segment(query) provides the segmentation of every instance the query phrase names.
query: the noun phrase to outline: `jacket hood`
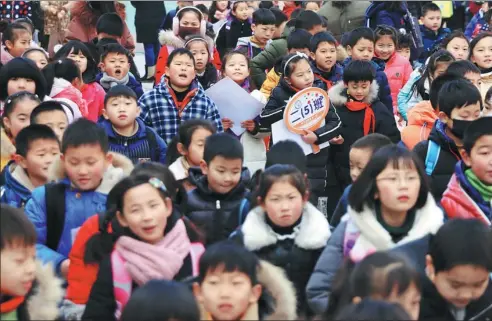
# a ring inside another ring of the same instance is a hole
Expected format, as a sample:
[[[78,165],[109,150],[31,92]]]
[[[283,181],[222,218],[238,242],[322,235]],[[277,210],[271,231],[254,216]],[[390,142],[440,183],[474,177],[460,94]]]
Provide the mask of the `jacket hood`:
[[[24,200],[29,199],[34,188],[27,174],[23,168],[15,163],[16,162],[11,162],[7,167],[5,174],[5,186],[12,190],[17,194]]]
[[[460,155],[459,151],[454,141],[446,134],[445,129],[446,129],[446,125],[438,119],[434,122],[434,126],[431,131],[428,138],[430,140],[432,140],[442,147],[441,148],[450,152],[457,155]]]
[[[60,78],[54,78],[53,85],[50,94],[52,97],[57,95],[64,90],[70,87],[72,87],[72,84],[68,81],[64,79]]]
[[[469,212],[473,212],[477,211],[481,214],[487,219],[492,219],[492,213],[490,213],[492,206],[492,200],[487,203],[483,198],[476,188],[471,185],[466,176],[465,171],[467,170],[466,166],[463,161],[458,161],[455,167],[455,172],[454,177],[456,181],[454,188],[458,189],[464,192],[465,196],[463,193],[460,193],[463,198],[460,201],[459,197],[456,201],[460,203],[466,203],[469,199],[472,206],[472,208],[469,208]],[[448,185],[448,188],[452,190],[453,188],[451,181]],[[489,213],[489,217],[485,216]]]
[[[438,118],[430,102],[431,101],[421,101],[415,105],[415,106],[408,110],[407,114],[408,120],[408,125],[417,125],[421,126],[425,125],[429,127],[432,127]]]
[[[199,167],[193,167],[189,169],[189,179],[192,184],[195,185],[200,194],[200,196],[206,200],[217,200],[217,197],[222,198],[225,196],[223,195],[219,196],[213,191],[209,188],[208,183],[207,176],[203,175]],[[233,198],[237,195],[243,195],[248,183],[250,179],[250,174],[249,170],[243,166],[240,180],[237,186],[236,186],[227,194],[227,198]]]
[[[310,250],[324,248],[331,234],[328,222],[325,217],[318,209],[308,202],[304,207],[303,214],[300,224],[294,230],[296,234],[294,240],[295,244],[300,248]],[[244,244],[247,249],[251,251],[255,251],[268,246],[276,244],[278,240],[277,234],[272,229],[265,221],[265,211],[259,206],[249,212],[244,223],[241,228]]]
[[[16,149],[9,137],[8,137],[4,127],[0,127],[0,154],[2,158],[6,159],[10,159],[12,155],[16,154]]]
[[[184,40],[175,35],[172,30],[161,30],[158,35],[158,39],[161,45],[165,45],[170,46],[176,48],[183,48],[185,43]]]
[[[250,45],[255,48],[262,48],[255,43],[251,41],[251,36],[246,36],[248,37],[242,37],[238,39],[236,47],[246,47]],[[271,40],[267,42],[267,46],[271,41]]]
[[[332,104],[335,105],[343,105],[347,103],[348,99],[345,86],[343,80],[335,85],[328,91],[328,95]],[[372,104],[378,99],[379,86],[376,80],[374,79],[371,85],[370,91],[368,96],[364,100],[364,102]]]

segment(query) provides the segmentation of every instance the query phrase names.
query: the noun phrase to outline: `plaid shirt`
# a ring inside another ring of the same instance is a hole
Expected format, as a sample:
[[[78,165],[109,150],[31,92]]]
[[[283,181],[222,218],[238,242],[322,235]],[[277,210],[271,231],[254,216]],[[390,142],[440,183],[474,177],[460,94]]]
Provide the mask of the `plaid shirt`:
[[[191,119],[200,118],[209,120],[215,124],[218,132],[222,132],[223,128],[220,115],[215,104],[205,93],[199,82],[195,79],[190,86],[192,90],[196,89],[196,93],[184,108],[180,116],[176,105],[169,90],[166,78],[162,78],[164,79],[152,90],[146,93],[139,99],[138,103],[141,109],[140,117],[146,124],[150,126],[169,144],[174,136],[177,135],[179,126],[181,122]]]

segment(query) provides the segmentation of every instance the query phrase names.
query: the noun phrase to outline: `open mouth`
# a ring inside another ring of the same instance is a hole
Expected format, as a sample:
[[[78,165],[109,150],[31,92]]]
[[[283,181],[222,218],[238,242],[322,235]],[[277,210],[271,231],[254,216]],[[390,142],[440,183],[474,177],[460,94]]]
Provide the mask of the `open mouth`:
[[[120,76],[122,75],[122,70],[120,69],[116,69],[115,71],[115,75],[119,77]]]
[[[188,78],[187,74],[178,74],[178,77],[183,80],[186,80]]]

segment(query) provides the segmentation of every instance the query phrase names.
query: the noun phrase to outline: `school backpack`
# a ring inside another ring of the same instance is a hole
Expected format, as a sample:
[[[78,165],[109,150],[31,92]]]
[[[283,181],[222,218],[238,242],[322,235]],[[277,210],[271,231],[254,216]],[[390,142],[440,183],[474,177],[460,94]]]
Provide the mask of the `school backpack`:
[[[56,251],[63,231],[65,220],[65,195],[66,185],[63,183],[50,183],[45,186],[45,196],[47,229],[46,238],[47,238],[46,245],[52,250]]]
[[[427,175],[430,176],[432,175],[436,166],[440,154],[441,146],[439,145],[435,142],[431,140],[428,140],[428,144],[427,153],[425,160],[425,170]]]
[[[150,158],[151,156],[150,160],[155,162],[159,162],[160,158],[160,148],[158,142],[157,143],[156,133],[152,131],[149,127],[145,127],[146,133],[146,139],[148,142],[151,153]],[[110,141],[115,142],[115,139],[111,137],[108,137]]]

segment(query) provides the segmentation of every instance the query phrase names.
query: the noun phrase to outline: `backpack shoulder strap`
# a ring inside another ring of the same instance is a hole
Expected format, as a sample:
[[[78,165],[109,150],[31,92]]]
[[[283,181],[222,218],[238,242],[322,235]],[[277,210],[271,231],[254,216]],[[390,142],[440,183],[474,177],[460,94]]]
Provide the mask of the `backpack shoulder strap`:
[[[438,144],[431,140],[428,140],[428,144],[427,153],[425,161],[425,165],[426,175],[431,176],[436,166],[437,162],[439,158],[441,148]]]
[[[159,146],[157,142],[156,134],[148,127],[146,127],[146,137],[150,148],[151,154],[151,161],[159,162],[160,153],[160,149]]]
[[[239,211],[239,216],[238,220],[239,226],[243,224],[246,216],[249,211],[249,208],[250,204],[248,199],[246,198],[245,198],[241,201]],[[243,213],[246,212],[246,214]]]
[[[191,243],[190,254],[192,262],[192,272],[193,276],[198,276],[199,272],[199,261],[201,257],[205,250],[203,244],[199,243]]]
[[[47,229],[47,240],[46,245],[52,250],[56,251],[64,228],[65,218],[65,192],[66,186],[62,183],[52,183],[45,185],[45,201],[46,205]]]
[[[113,287],[114,295],[117,306],[115,312],[115,316],[117,320],[119,319],[122,311],[124,307],[128,301],[130,297],[132,289],[132,279],[125,267],[125,261],[117,251],[113,250],[111,254],[111,266],[113,278]]]

